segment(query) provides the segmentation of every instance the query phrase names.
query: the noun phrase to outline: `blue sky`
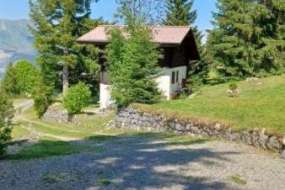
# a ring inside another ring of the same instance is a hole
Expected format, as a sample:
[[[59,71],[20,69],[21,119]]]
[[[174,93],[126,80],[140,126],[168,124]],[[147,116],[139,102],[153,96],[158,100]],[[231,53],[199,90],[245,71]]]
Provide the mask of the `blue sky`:
[[[14,19],[28,19],[29,15],[29,9],[28,0],[0,0],[0,18],[16,20]],[[211,28],[212,12],[215,11],[215,6],[216,0],[195,0],[194,8],[197,9],[198,13],[198,17],[196,23],[196,24],[199,28],[199,29],[204,31]],[[107,20],[112,20],[113,16],[113,12],[114,13],[116,9],[116,5],[115,0],[100,0],[99,2],[93,5],[93,12],[92,17],[96,18],[97,17],[102,17]]]

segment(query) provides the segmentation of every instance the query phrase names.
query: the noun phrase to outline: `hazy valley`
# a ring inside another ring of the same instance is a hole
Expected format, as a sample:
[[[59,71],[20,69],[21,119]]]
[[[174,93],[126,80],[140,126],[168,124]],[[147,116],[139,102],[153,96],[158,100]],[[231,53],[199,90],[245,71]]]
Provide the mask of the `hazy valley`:
[[[27,20],[6,20],[0,19],[0,78],[2,77],[6,67],[9,63],[19,59],[27,59],[33,61],[35,57],[36,53],[35,49],[33,47],[33,38],[31,33],[29,29],[29,25],[32,24]]]

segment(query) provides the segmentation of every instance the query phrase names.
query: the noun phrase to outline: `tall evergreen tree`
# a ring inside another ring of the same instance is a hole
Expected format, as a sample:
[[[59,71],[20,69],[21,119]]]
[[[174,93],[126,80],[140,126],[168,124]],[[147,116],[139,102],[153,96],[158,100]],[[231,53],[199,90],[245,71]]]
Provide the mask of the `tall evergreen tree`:
[[[96,23],[91,21],[89,17],[91,13],[90,5],[93,0],[47,0],[30,0],[31,11],[30,15],[34,24],[32,31],[35,37],[35,45],[39,53],[38,60],[41,66],[45,79],[49,83],[55,83],[60,80],[58,76],[62,76],[61,81],[63,93],[65,94],[68,88],[70,80],[74,76],[70,76],[70,70],[74,69],[79,64],[90,63],[90,58],[85,57],[81,46],[76,43],[77,38],[87,31],[92,27],[96,25]]]
[[[280,54],[284,46],[284,42],[280,39],[282,35],[278,31],[280,26],[277,22],[276,13],[273,7],[274,3],[268,4],[270,2],[277,1],[282,4],[282,1],[276,0],[267,0],[218,0],[218,12],[214,14],[215,21],[214,22],[215,27],[210,34],[208,44],[208,50],[211,54],[214,68],[222,77],[231,78],[243,78],[251,76],[259,76],[268,73],[275,73],[281,70],[283,66],[280,61]],[[279,8],[281,4],[278,4]]]
[[[253,42],[254,39],[257,39],[261,30],[260,28],[254,28],[254,23],[251,15],[250,14],[250,10],[252,6],[249,1],[241,0],[218,0],[218,13],[214,13],[215,23],[214,21],[215,29],[211,33],[209,38],[211,38],[211,46],[208,48],[212,48],[213,58],[215,67],[221,73],[226,76],[236,76],[241,77],[247,75],[252,75],[253,71],[253,63],[257,61],[256,59],[257,57]]]
[[[266,64],[272,62],[272,64],[276,65],[277,67],[281,68],[285,66],[285,1],[281,0],[259,0],[258,2],[262,5],[267,9],[269,13],[268,15],[264,15],[262,19],[260,24],[263,26],[265,31],[268,36],[264,39],[264,48],[262,49],[264,53],[264,58],[263,56],[264,64]]]
[[[166,19],[164,20],[164,24],[167,25],[182,26],[189,25],[193,25],[197,17],[197,13],[196,10],[193,10],[193,5],[194,1],[192,0],[167,0],[166,3]]]
[[[207,76],[208,69],[208,65],[205,58],[205,49],[202,43],[203,34],[202,36],[202,34],[194,24],[197,18],[197,11],[193,10],[193,6],[194,0],[167,0],[166,3],[166,20],[165,18],[164,23],[165,25],[176,26],[191,26],[194,33],[197,47],[200,54],[200,60],[195,62],[191,62],[191,67],[189,70],[189,76],[193,82],[197,85],[201,84]]]
[[[123,0],[119,10],[122,17],[127,25],[124,32],[129,34],[128,38],[125,38],[121,30],[115,29],[111,30],[111,42],[107,47],[106,52],[108,70],[112,86],[112,96],[118,105],[119,106],[126,106],[131,103],[154,103],[160,98],[160,94],[158,90],[157,85],[153,79],[158,70],[157,71],[159,56],[159,52],[157,47],[151,40],[151,32],[146,23],[144,15],[144,12],[138,11],[133,12],[131,8],[133,4],[125,4]],[[140,1],[133,1],[133,3],[137,3]]]

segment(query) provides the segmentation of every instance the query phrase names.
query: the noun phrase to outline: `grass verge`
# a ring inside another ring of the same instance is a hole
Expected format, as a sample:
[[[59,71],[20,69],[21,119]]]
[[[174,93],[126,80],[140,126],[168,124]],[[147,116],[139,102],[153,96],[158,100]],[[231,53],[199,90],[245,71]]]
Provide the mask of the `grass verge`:
[[[144,111],[156,113],[163,113],[167,115],[175,115],[175,117],[188,118],[215,122],[218,121],[231,126],[235,129],[239,130],[251,128],[265,128],[269,131],[275,133],[285,133],[285,116],[285,75],[266,78],[250,81],[244,81],[237,83],[240,93],[239,97],[229,97],[227,91],[230,84],[226,84],[214,86],[203,87],[200,91],[190,98],[171,101],[164,101],[160,103],[152,105],[146,105],[136,104],[135,107]]]
[[[7,156],[7,159],[12,160],[26,160],[33,159],[44,158],[52,156],[57,156],[73,154],[78,153],[83,150],[87,148],[85,146],[72,144],[69,142],[57,141],[43,140],[42,140],[37,143],[33,145],[24,148],[16,154]]]

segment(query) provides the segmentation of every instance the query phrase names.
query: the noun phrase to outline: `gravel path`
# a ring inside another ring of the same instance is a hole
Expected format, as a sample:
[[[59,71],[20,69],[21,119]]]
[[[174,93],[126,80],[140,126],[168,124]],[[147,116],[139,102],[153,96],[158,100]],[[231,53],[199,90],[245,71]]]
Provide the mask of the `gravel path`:
[[[226,143],[221,141],[197,142],[190,145],[177,145],[173,143],[158,140],[154,138],[136,137],[124,137],[100,144],[102,151],[97,153],[92,152],[66,156],[56,157],[46,159],[25,161],[0,161],[0,190],[7,190],[102,190],[130,190],[134,189],[151,190],[161,189],[164,190],[186,190],[190,189],[197,190],[201,189],[205,190],[216,189],[214,190],[229,189],[238,190],[242,189],[257,190],[281,190],[285,189],[285,161],[278,158],[273,155],[257,151],[249,147],[233,143]]]
[[[16,111],[16,115],[20,115],[21,114],[25,111],[31,108],[31,106],[32,108],[34,104],[33,100],[29,99],[25,99],[27,100],[23,100],[23,101],[18,103],[14,103],[14,107]]]

